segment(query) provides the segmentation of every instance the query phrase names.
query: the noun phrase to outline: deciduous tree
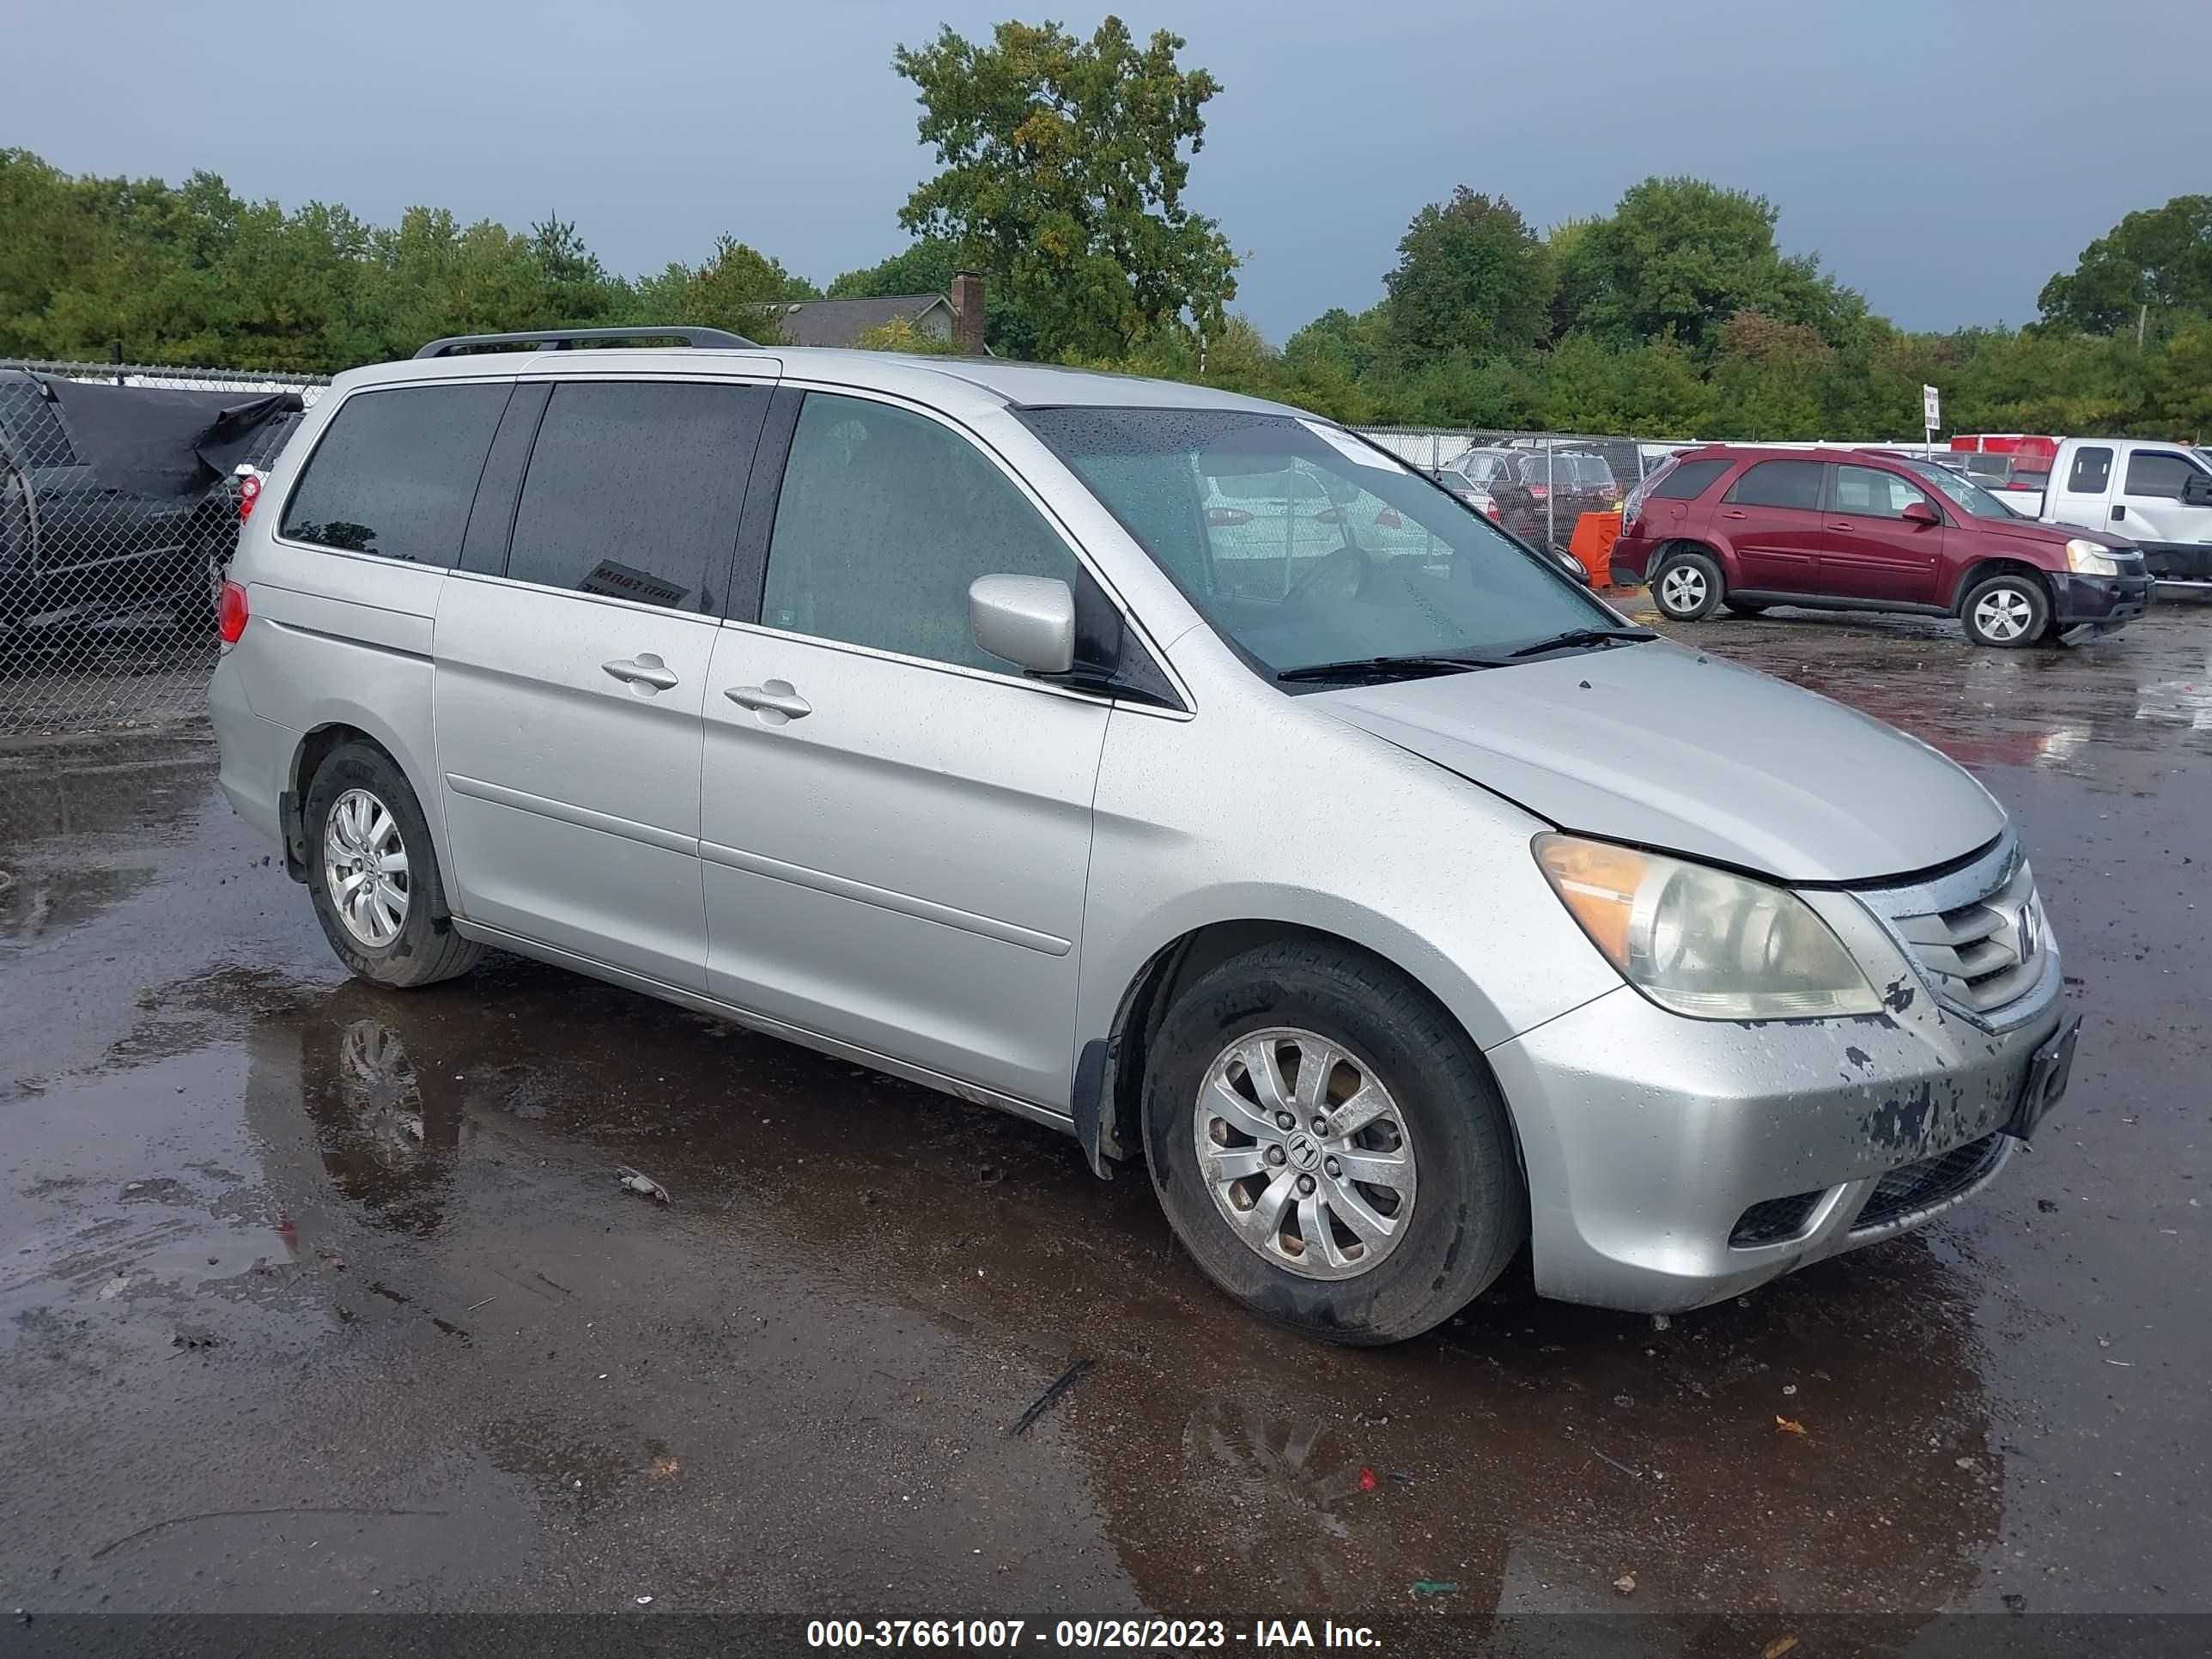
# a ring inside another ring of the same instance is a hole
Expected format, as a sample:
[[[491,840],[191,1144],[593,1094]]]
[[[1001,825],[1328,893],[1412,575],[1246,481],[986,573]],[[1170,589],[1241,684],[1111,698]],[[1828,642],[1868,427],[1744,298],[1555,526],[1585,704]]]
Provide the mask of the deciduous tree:
[[[917,87],[921,141],[934,147],[942,169],[913,192],[899,216],[910,233],[945,238],[981,254],[988,275],[1033,328],[1038,356],[1119,354],[1141,337],[1170,327],[1203,336],[1221,330],[1238,261],[1213,220],[1192,210],[1183,199],[1192,158],[1203,148],[1203,106],[1220,88],[1206,70],[1177,67],[1183,40],[1163,29],[1140,49],[1120,19],[1109,15],[1086,42],[1051,24],[1000,23],[988,44],[973,43],[946,27],[929,46],[896,50],[893,68]]]

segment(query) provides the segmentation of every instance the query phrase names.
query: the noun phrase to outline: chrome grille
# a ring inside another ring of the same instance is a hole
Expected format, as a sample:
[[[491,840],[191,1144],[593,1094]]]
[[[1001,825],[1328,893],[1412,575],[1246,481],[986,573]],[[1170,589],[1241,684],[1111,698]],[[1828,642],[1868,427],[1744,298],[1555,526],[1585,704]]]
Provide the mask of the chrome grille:
[[[2030,868],[2022,862],[2002,885],[1979,897],[1943,910],[1895,918],[1893,926],[1942,1000],[1978,1014],[1998,1010],[2033,987],[2039,975],[2048,932]]]
[[[2024,1000],[2051,971],[2055,947],[2032,872],[2010,829],[1966,866],[1911,885],[1859,890],[1857,896],[1883,922],[1943,1005],[2002,1027],[2013,1005],[2033,1010]]]

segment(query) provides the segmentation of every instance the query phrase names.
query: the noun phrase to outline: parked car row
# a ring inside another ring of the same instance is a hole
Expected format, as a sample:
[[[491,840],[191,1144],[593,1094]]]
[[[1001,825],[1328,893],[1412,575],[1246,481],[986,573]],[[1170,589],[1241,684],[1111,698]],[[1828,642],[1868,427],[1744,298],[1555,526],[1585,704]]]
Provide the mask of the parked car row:
[[[1875,453],[1712,445],[1680,452],[1664,463],[1630,501],[1613,556],[1614,569],[1649,581],[1659,611],[1678,622],[1703,618],[1722,607],[1752,615],[1777,605],[1958,616],[1976,644],[2013,648],[2078,628],[2108,632],[2144,612],[2154,586],[2142,550],[2123,538],[2077,526],[2029,521],[1962,475],[1935,462]]]
[[[1540,546],[1568,542],[1582,514],[1617,512],[1622,507],[1622,493],[1607,458],[1591,450],[1477,447],[1466,451],[1438,470],[1437,479],[1457,497],[1525,541]]]

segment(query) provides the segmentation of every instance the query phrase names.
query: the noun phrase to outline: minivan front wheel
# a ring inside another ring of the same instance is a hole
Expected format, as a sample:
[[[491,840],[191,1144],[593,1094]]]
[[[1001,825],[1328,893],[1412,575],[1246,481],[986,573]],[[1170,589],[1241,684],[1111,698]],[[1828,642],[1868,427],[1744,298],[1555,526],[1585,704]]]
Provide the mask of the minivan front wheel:
[[[1970,639],[1978,645],[2010,649],[2028,645],[2043,636],[2050,619],[2050,604],[2039,580],[2014,572],[1995,575],[1974,586],[1962,603],[1960,614]]]
[[[1702,553],[1682,553],[1665,561],[1650,585],[1656,606],[1671,620],[1686,622],[1699,620],[1710,615],[1723,599],[1724,586],[1719,567],[1710,556]]]
[[[356,976],[389,988],[425,985],[465,972],[484,955],[484,947],[453,932],[426,820],[410,787],[392,760],[371,744],[356,741],[341,744],[325,760],[308,787],[302,813],[307,836],[307,881],[317,917],[335,952]]]
[[[1377,1344],[1409,1338],[1441,1322],[1490,1285],[1525,1237],[1525,1207],[1504,1103],[1464,1033],[1434,1000],[1383,963],[1319,943],[1286,942],[1251,951],[1215,967],[1177,998],[1152,1042],[1145,1087],[1146,1151],[1154,1184],[1175,1233],[1214,1284],[1261,1316],[1347,1344]]]

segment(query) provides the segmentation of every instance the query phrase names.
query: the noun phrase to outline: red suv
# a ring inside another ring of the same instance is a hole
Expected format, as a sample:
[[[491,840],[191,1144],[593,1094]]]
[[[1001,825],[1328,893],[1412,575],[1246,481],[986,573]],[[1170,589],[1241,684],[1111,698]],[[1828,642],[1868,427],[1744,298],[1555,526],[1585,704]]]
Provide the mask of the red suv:
[[[1890,611],[1958,617],[1976,644],[2014,647],[2084,626],[2106,633],[2144,613],[2153,588],[2139,550],[2118,538],[2024,519],[1973,483],[1934,463],[1863,452],[1709,446],[1678,453],[1631,495],[1613,557],[1615,572],[1649,580],[1658,610],[1674,621],[1698,620],[1721,606],[1754,616],[1771,605]]]

